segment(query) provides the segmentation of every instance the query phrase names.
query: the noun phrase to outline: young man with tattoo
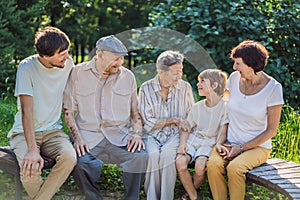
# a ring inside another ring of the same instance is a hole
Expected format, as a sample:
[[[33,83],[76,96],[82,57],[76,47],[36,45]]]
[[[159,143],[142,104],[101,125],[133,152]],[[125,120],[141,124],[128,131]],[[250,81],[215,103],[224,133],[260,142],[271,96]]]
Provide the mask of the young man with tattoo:
[[[96,55],[91,61],[80,64],[73,69],[69,78],[64,94],[65,121],[73,140],[73,145],[77,153],[78,159],[77,164],[72,174],[78,187],[83,191],[87,200],[97,200],[102,199],[99,186],[96,183],[100,178],[104,156],[107,155],[123,168],[124,192],[124,199],[139,199],[140,186],[143,181],[147,164],[148,156],[145,150],[145,144],[141,137],[142,125],[138,110],[136,81],[132,72],[122,66],[127,50],[123,43],[112,35],[98,39],[96,46]]]

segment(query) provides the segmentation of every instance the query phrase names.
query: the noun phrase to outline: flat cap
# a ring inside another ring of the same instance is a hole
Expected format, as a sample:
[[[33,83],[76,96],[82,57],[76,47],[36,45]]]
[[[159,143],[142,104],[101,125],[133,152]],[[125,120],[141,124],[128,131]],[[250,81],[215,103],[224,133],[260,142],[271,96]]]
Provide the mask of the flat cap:
[[[128,51],[124,44],[117,38],[113,35],[109,35],[111,36],[106,36],[101,38],[96,42],[96,46],[97,50],[109,51],[115,54],[120,56],[124,56],[128,55]]]

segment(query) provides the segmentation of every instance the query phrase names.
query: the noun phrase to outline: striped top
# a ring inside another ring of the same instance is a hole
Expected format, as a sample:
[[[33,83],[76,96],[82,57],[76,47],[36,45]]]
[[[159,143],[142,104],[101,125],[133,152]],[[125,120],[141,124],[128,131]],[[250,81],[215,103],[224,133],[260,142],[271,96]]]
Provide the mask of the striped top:
[[[159,119],[160,120],[170,118],[177,118],[186,119],[189,111],[191,107],[194,103],[194,98],[191,86],[188,82],[181,80],[173,87],[171,87],[166,101],[164,101],[160,93],[161,87],[158,80],[158,74],[154,78],[142,84],[139,93],[139,107],[143,123],[144,132],[154,137],[162,143],[163,143],[167,140],[169,136],[179,133],[180,129],[178,126],[174,125],[169,126],[155,130],[153,128]]]

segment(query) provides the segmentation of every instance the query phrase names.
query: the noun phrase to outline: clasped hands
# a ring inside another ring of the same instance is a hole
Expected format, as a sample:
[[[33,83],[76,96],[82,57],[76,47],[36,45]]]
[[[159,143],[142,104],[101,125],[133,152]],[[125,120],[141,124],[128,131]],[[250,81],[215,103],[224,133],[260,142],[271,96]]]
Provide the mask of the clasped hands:
[[[166,123],[169,124],[174,124],[178,126],[182,129],[182,131],[190,133],[191,129],[191,128],[187,120],[183,120],[179,118],[171,118],[167,120]]]
[[[216,144],[216,149],[221,157],[223,157],[223,159],[226,159],[231,160],[240,154],[240,146],[236,144],[229,144],[226,143],[222,144]]]

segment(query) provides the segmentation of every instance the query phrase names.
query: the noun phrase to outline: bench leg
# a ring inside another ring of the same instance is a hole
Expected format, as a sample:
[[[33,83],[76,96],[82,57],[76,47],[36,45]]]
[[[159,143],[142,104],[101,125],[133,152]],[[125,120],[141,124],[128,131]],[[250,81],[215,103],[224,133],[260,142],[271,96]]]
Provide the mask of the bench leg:
[[[15,190],[16,188],[15,199],[18,200],[22,200],[22,184],[20,180],[20,175],[18,174],[16,175],[15,176],[15,188],[16,186]]]

